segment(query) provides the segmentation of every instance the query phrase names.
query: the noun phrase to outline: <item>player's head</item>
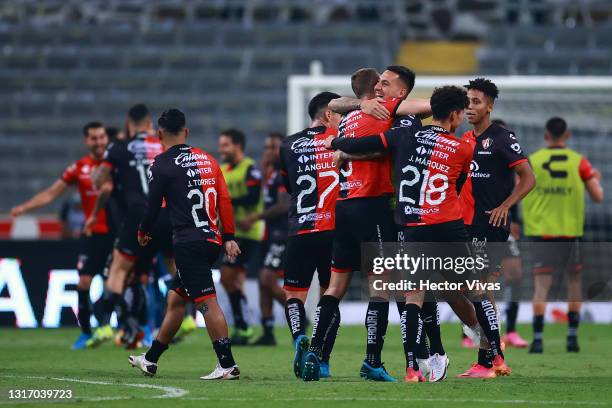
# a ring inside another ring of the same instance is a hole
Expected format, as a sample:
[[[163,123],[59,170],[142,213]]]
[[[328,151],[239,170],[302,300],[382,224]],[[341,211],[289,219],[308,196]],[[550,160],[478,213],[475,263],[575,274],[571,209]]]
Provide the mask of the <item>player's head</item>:
[[[186,126],[186,119],[184,113],[177,109],[173,108],[167,110],[162,113],[157,122],[159,127],[158,131],[158,135],[163,144],[167,147],[178,143],[184,143],[188,136],[189,130]]]
[[[432,111],[433,121],[444,122],[450,125],[450,131],[454,132],[458,126],[462,123],[465,109],[469,106],[469,101],[465,89],[455,86],[443,86],[434,90],[430,100]]]
[[[126,134],[125,130],[120,129],[116,127],[106,127],[106,132],[108,136],[109,142],[113,142],[117,140],[125,140],[126,138]]]
[[[246,138],[244,133],[238,129],[232,128],[224,131],[220,134],[218,147],[221,160],[226,163],[235,163],[239,157],[243,154],[246,144]]]
[[[546,123],[545,140],[550,143],[555,143],[564,142],[569,139],[570,135],[567,123],[563,118],[559,117],[554,117],[549,119]]]
[[[129,137],[133,137],[137,132],[147,132],[151,130],[152,126],[152,121],[150,112],[148,108],[145,104],[140,103],[133,106],[129,109],[128,114],[128,123]]]
[[[309,115],[313,122],[317,122],[329,128],[337,128],[342,118],[340,114],[332,111],[328,106],[329,102],[334,99],[340,98],[340,95],[332,92],[321,92],[313,97],[309,103],[308,110]]]
[[[496,85],[490,80],[483,78],[477,78],[472,80],[465,86],[468,91],[468,96],[470,103],[466,113],[466,117],[471,124],[479,123],[484,119],[490,115],[493,109],[493,105],[499,94],[499,91]]]
[[[379,80],[380,75],[376,69],[372,68],[361,68],[353,73],[351,77],[351,86],[355,96],[359,99],[365,98],[370,99],[375,97],[375,93],[374,89]]]
[[[375,88],[375,93],[377,97],[388,98],[397,98],[404,99],[409,95],[413,88],[415,83],[415,73],[405,66],[393,65],[387,67],[385,71],[380,76]]]
[[[108,144],[108,138],[106,130],[101,122],[93,121],[86,124],[83,128],[84,141],[88,148],[90,152],[94,157],[99,158],[103,156],[105,151]]]
[[[263,161],[264,165],[277,165],[280,161],[280,147],[284,139],[284,135],[279,132],[272,132],[266,137],[264,146]]]

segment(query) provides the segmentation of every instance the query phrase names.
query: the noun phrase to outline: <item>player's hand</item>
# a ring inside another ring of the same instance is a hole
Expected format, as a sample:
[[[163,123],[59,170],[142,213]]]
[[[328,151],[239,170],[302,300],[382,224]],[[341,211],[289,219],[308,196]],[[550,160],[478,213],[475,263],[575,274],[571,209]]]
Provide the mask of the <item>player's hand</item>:
[[[486,211],[485,213],[490,215],[489,224],[496,227],[506,226],[509,214],[509,207],[503,204],[498,207],[490,211]]]
[[[372,116],[380,120],[386,120],[390,119],[390,112],[382,104],[385,100],[382,98],[376,98],[374,99],[366,100],[361,103],[360,107],[363,112]]]
[[[97,217],[93,215],[86,220],[83,230],[83,233],[87,236],[91,236],[93,227],[97,221]]]
[[[257,216],[251,215],[242,220],[238,221],[237,220],[237,224],[238,228],[244,231],[248,231],[257,220]]]
[[[141,232],[140,230],[138,233],[138,242],[141,247],[145,247],[152,239],[152,237],[151,236]]]
[[[22,205],[18,205],[18,206],[13,207],[10,212],[11,217],[14,218],[15,218],[25,213],[25,209]]]
[[[510,225],[510,232],[513,237],[518,240],[519,238],[520,240],[521,229],[520,224],[516,222],[511,222]]]
[[[333,163],[336,167],[337,168],[341,168],[344,164],[346,160],[346,158],[344,152],[340,151],[335,151],[332,159]]]
[[[333,139],[337,136],[332,135],[330,137],[329,135],[327,139],[326,137],[324,144],[325,148],[329,150],[333,150],[332,145],[332,143]]]
[[[231,240],[225,242],[224,246],[226,254],[230,261],[230,262],[234,262],[236,257],[241,254],[240,248],[239,247],[235,240]]]
[[[593,177],[599,181],[601,181],[602,177],[601,172],[597,169],[593,169]]]

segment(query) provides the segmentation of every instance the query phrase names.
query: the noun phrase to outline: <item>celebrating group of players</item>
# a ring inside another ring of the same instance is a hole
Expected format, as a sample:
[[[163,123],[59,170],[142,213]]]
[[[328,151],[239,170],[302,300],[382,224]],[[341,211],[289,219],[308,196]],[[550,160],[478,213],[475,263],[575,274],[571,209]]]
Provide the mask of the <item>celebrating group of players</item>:
[[[111,336],[110,315],[114,310],[121,319],[126,344],[133,345],[142,339],[141,323],[126,301],[125,286],[148,271],[157,253],[164,254],[174,279],[168,294],[165,318],[147,353],[128,357],[130,364],[150,376],[156,375],[158,360],[178,332],[191,303],[202,313],[219,362],[214,371],[201,379],[238,379],[241,373],[231,353],[231,344],[247,344],[253,333],[245,316],[244,270],[263,260],[260,270],[260,304],[264,335],[253,344],[274,345],[272,305],[275,299],[284,306],[295,349],[294,374],[308,382],[330,376],[329,361],[341,321],[339,303],[349,287],[352,272],[361,270],[362,243],[409,242],[469,243],[482,248],[488,242],[507,242],[510,233],[509,211],[535,188],[536,177],[513,132],[491,121],[491,113],[498,94],[497,86],[487,79],[476,78],[463,88],[449,85],[436,89],[429,100],[407,99],[415,84],[415,74],[404,66],[390,66],[381,74],[370,68],[359,69],[350,78],[355,99],[325,91],[317,95],[309,102],[310,127],[286,138],[272,133],[265,141],[263,175],[253,160],[244,155],[245,135],[237,129],[228,129],[218,139],[223,166],[208,153],[187,144],[189,131],[184,113],[176,109],[165,110],[158,120],[156,133],[145,105],[135,105],[128,114],[128,138],[108,144],[103,124],[94,121],[83,128],[89,154],[68,168],[57,183],[11,212],[15,216],[50,202],[71,184],[78,184],[86,216],[84,256],[79,261],[79,320],[83,333],[75,345],[95,345]],[[448,359],[442,343],[436,299],[431,293],[417,291],[395,298],[400,316],[407,382],[441,381],[447,376]],[[495,304],[490,291],[449,292],[447,300],[463,323],[480,339],[477,363],[458,376],[468,378],[491,378],[512,372],[505,361]],[[362,378],[378,381],[396,381],[384,368],[381,358],[388,322],[389,294],[371,291],[366,317],[366,354],[359,374]],[[100,302],[100,328],[91,333],[89,287],[92,277],[108,264],[105,292]],[[217,300],[211,269],[223,251],[220,280],[229,297],[235,327],[230,341],[226,320]],[[579,176],[594,200],[603,197],[598,174],[583,157],[573,157]],[[304,304],[316,270],[322,295],[315,313],[311,340],[306,335],[307,320]],[[568,129],[546,125],[556,147],[564,148]],[[499,258],[493,256],[491,266],[480,278],[487,283],[495,280]],[[535,226],[533,236],[578,237],[583,233],[547,233]],[[474,128],[460,137],[453,135],[465,117]],[[540,304],[533,326],[543,327],[543,308]],[[542,217],[537,203],[528,207],[532,218]],[[431,116],[432,123],[424,127],[420,119]],[[276,283],[281,274],[285,281],[282,288]]]

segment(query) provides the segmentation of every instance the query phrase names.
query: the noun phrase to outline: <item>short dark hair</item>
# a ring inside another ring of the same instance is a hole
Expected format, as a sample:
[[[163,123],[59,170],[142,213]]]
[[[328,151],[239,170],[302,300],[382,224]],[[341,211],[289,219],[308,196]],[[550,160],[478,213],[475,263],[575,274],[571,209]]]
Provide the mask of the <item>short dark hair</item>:
[[[507,123],[503,120],[498,118],[491,120],[491,123],[495,124],[504,128],[506,128],[508,127]]]
[[[135,105],[134,105],[129,109],[128,114],[128,118],[133,122],[137,123],[141,123],[145,119],[150,116],[150,112],[148,108],[145,104],[140,103]]]
[[[372,68],[361,68],[353,73],[351,77],[351,86],[353,91],[357,98],[361,98],[364,96],[372,93],[380,75],[376,69]]]
[[[404,82],[404,83],[408,88],[408,93],[410,93],[414,87],[416,74],[412,70],[404,66],[396,65],[391,65],[386,68],[386,70],[393,72],[399,75],[400,80]]]
[[[469,81],[468,85],[464,86],[469,90],[478,90],[482,92],[493,100],[497,99],[499,95],[499,91],[496,85],[490,80],[485,78],[480,77]]]
[[[469,105],[466,89],[455,86],[444,86],[434,89],[430,102],[433,116],[433,119],[442,120],[447,119],[453,111],[465,110]]]
[[[235,128],[231,128],[221,132],[221,135],[224,135],[230,138],[234,144],[239,144],[242,148],[244,150],[246,146],[246,139],[245,134],[240,130]]]
[[[560,139],[566,132],[568,128],[567,123],[563,118],[559,117],[554,117],[549,119],[546,123],[546,129],[551,136],[555,139]]]
[[[183,130],[186,124],[186,119],[184,113],[177,109],[173,108],[167,110],[162,113],[158,120],[158,124],[160,128],[172,134],[176,135],[182,130]]]
[[[308,113],[311,119],[313,120],[321,115],[322,111],[326,108],[331,100],[335,99],[340,98],[340,95],[330,92],[325,91],[318,94],[313,97],[309,103],[308,108]]]
[[[103,128],[104,127],[102,123],[98,121],[90,121],[92,122],[88,122],[83,128],[83,135],[88,137],[89,131],[91,129]]]
[[[270,132],[267,137],[270,138],[277,139],[281,141],[283,141],[285,137],[285,136],[283,133],[274,131],[275,132]]]

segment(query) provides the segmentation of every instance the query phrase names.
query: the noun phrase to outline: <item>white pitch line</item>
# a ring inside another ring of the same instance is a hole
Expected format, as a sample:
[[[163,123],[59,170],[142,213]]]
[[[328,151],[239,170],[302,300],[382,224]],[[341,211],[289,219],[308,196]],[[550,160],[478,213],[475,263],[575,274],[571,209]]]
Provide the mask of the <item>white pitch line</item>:
[[[179,398],[186,395],[190,392],[181,388],[139,383],[114,383],[105,381],[87,380],[78,379],[74,378],[54,377],[28,376],[2,376],[6,378],[17,378],[32,379],[47,380],[62,381],[97,385],[114,386],[121,386],[137,388],[144,388],[160,390],[164,392],[164,394],[147,398],[163,399],[168,398]],[[94,401],[125,399],[128,399],[132,397],[79,397],[76,399],[84,399]],[[71,401],[69,400],[61,400],[64,401]]]
[[[515,404],[519,405],[523,404],[544,405],[573,405],[596,406],[608,406],[610,403],[595,401],[577,401],[565,400],[561,401],[545,400],[500,400],[441,398],[391,398],[383,397],[377,398],[343,397],[315,397],[293,398],[267,398],[263,399],[243,398],[226,398],[204,397],[187,397],[186,400],[203,401],[247,401],[251,402],[260,401],[276,401],[281,402],[304,401],[353,401],[374,402],[379,401],[402,402],[449,402],[472,403],[509,404]]]

